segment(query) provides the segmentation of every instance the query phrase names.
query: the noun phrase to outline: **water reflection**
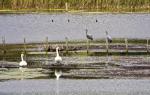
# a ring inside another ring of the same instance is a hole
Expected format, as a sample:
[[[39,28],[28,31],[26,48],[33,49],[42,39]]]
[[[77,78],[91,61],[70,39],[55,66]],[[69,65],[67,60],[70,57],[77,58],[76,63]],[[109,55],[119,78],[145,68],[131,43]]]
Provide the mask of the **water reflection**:
[[[21,78],[19,79],[24,80],[25,76],[24,77],[24,73],[27,68],[19,67],[19,69],[21,72]]]
[[[60,90],[59,89],[59,81],[56,81],[56,95],[59,95]]]
[[[107,68],[108,67],[110,62],[111,62],[111,57],[112,56],[108,55],[106,57],[106,62],[105,67]]]
[[[58,69],[55,69],[55,72],[56,80],[60,80],[59,79],[62,74],[62,70]]]

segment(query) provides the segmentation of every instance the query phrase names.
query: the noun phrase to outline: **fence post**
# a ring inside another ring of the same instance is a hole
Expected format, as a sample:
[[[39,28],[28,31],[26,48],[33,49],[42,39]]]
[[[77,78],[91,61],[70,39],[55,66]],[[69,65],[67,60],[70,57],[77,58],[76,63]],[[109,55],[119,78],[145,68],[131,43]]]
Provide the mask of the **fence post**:
[[[48,57],[48,47],[49,49],[48,44],[48,37],[46,37],[45,42],[46,53],[46,57]]]
[[[25,54],[24,57],[26,61],[26,52],[27,54],[26,49],[26,38],[24,36],[24,48],[23,53]]]
[[[3,50],[3,60],[2,64],[4,64],[5,60],[6,50],[5,49],[5,45],[6,41],[5,43],[5,37],[2,37]]]
[[[68,39],[69,38],[65,37],[66,45],[66,53],[68,53]]]
[[[149,51],[149,39],[147,39],[147,54]]]
[[[128,53],[128,40],[129,39],[125,38],[125,42],[126,48],[126,53]]]
[[[96,3],[97,13],[99,8],[98,2],[99,4],[98,0],[96,0]]]
[[[68,11],[68,3],[66,1],[65,6],[65,10]]]
[[[106,44],[105,42],[106,48],[106,52],[108,55],[109,51],[109,48],[108,39],[106,37]]]
[[[26,38],[24,38],[24,52],[26,55]]]
[[[89,46],[90,44],[89,39],[87,39],[87,55],[89,52]]]

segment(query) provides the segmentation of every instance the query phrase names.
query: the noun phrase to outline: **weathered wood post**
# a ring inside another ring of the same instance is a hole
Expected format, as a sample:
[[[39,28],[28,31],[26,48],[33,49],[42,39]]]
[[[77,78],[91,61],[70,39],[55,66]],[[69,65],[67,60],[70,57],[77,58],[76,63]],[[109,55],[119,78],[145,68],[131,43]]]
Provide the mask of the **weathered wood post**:
[[[108,56],[109,50],[109,45],[107,37],[106,39],[106,44],[105,42],[106,48],[106,52]]]
[[[128,40],[129,39],[125,38],[125,42],[126,48],[126,53],[128,53]]]
[[[120,9],[120,0],[118,0],[117,6],[117,10],[119,13]]]
[[[68,39],[69,38],[65,37],[66,47],[66,53],[68,53]]]
[[[2,64],[6,63],[4,62],[5,60],[6,51],[5,46],[5,37],[2,37],[3,50],[3,60]]]
[[[149,39],[147,37],[147,54],[149,51]]]
[[[66,1],[65,6],[65,10],[68,11],[68,3]]]
[[[48,42],[48,36],[47,38],[46,36],[43,44],[45,49],[45,64],[48,64],[48,52],[50,49]]]
[[[24,38],[24,54],[26,54],[26,38]]]
[[[3,49],[4,51],[5,49],[5,37],[2,37]],[[3,53],[4,53],[4,52],[3,51]]]
[[[27,54],[26,47],[26,38],[24,36],[24,50],[23,50],[25,61],[26,59],[26,52]]]
[[[98,12],[99,7],[98,3],[99,4],[98,0],[96,0],[96,4],[97,12]]]
[[[89,53],[89,49],[90,41],[91,40],[87,39],[87,55]]]
[[[50,48],[48,45],[48,37],[46,37],[45,42],[46,54],[47,59],[48,57],[48,48]]]

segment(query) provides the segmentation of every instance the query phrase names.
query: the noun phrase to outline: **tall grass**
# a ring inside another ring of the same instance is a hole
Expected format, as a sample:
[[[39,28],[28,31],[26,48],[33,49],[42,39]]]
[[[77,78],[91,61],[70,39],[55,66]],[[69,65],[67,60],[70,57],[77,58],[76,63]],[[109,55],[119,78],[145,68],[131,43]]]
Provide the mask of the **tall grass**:
[[[69,9],[86,10],[104,11],[130,11],[128,12],[133,11],[149,11],[150,9],[150,0],[0,0],[0,9],[13,9],[17,10],[22,9],[54,9],[65,9],[65,3],[67,2],[69,6]]]

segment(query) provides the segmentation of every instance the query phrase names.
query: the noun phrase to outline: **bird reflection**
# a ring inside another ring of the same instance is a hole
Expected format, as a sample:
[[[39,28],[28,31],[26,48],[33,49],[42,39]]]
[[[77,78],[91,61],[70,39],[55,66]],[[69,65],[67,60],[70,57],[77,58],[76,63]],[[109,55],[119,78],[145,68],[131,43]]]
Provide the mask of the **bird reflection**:
[[[105,67],[106,67],[106,69],[111,61],[111,56],[107,55],[106,59],[107,57]]]
[[[24,73],[26,69],[27,68],[19,67],[19,69],[21,72],[21,80],[25,79],[24,78]]]
[[[56,95],[59,95],[59,81],[56,81]]]
[[[59,78],[62,74],[62,71],[60,70],[55,70],[56,81],[57,80],[59,80]]]

